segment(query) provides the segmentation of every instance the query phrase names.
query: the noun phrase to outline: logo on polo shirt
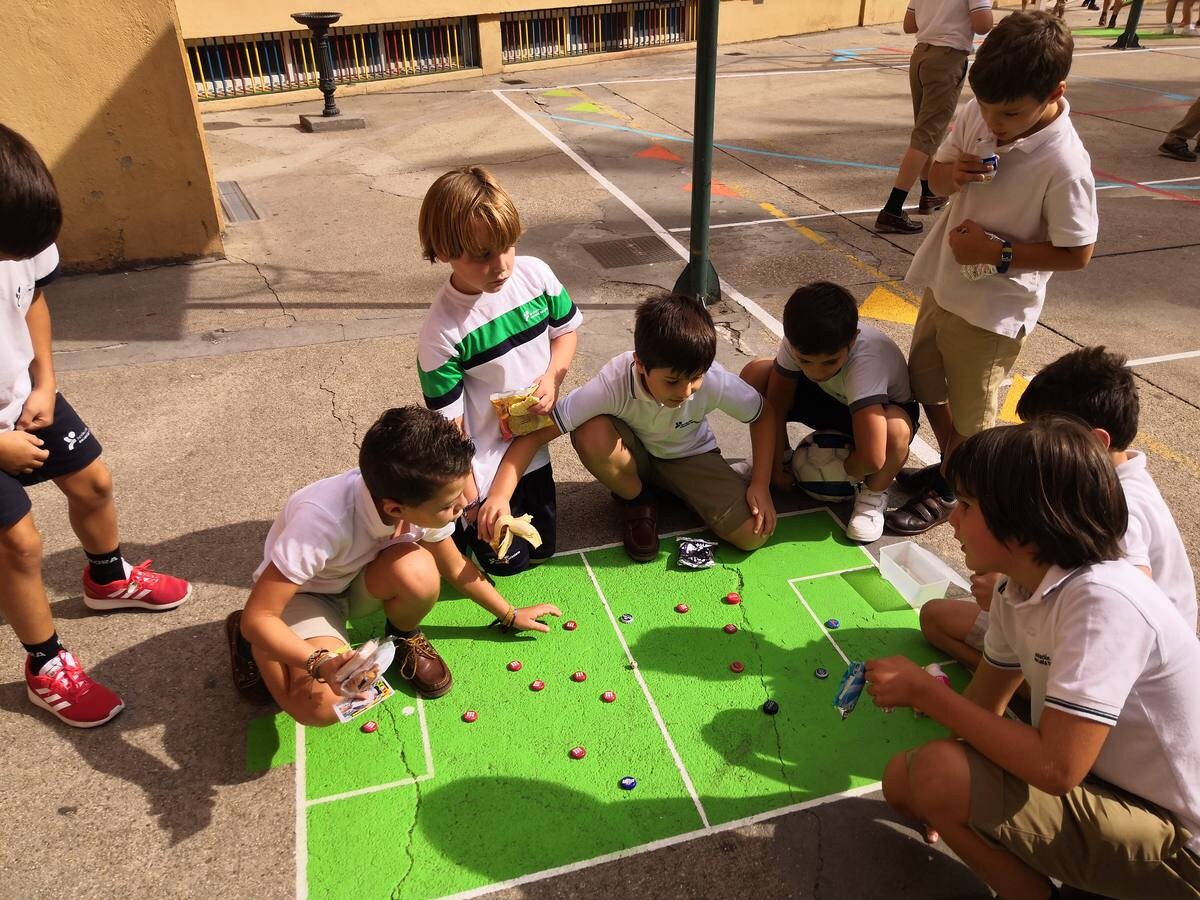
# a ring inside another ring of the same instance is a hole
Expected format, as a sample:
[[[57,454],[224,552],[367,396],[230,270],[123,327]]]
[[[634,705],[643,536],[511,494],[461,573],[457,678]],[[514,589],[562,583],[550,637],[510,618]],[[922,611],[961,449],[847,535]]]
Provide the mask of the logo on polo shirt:
[[[1037,663],[1045,666],[1049,666],[1053,660],[1049,655],[1042,653],[1034,653],[1034,659]]]
[[[698,419],[681,421],[674,423],[674,428],[677,429],[685,428],[699,424],[703,420]]]

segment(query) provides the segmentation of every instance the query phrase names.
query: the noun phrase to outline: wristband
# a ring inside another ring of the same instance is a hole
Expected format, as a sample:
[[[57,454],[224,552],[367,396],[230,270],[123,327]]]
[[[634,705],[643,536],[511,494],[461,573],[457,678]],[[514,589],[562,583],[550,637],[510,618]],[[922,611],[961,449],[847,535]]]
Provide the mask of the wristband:
[[[1004,274],[1008,272],[1013,260],[1013,243],[1006,239],[1002,241],[1002,246],[1000,260],[996,267],[997,273]]]

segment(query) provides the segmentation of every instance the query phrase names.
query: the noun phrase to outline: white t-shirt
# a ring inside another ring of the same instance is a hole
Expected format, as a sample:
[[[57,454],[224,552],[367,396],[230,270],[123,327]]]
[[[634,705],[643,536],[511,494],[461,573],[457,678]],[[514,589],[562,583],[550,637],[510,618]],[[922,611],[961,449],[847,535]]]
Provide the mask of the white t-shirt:
[[[1005,669],[1020,669],[1030,687],[1032,719],[1035,727],[1046,707],[1112,727],[1092,769],[1094,775],[1172,812],[1192,834],[1188,848],[1200,853],[1200,643],[1193,633],[1180,627],[1180,616],[1165,595],[1138,570],[1124,560],[1105,562],[1069,571],[1053,566],[1031,597],[1012,580],[1002,581],[994,595],[983,652],[987,662]]]
[[[716,438],[706,420],[707,413],[720,409],[743,423],[751,423],[760,416],[764,399],[754,388],[716,362],[708,370],[699,389],[677,408],[664,407],[648,393],[637,373],[633,353],[629,351],[612,359],[589,381],[559,400],[551,415],[562,433],[568,433],[596,416],[609,415],[624,421],[638,437],[650,455],[662,459],[677,459],[698,455],[717,448]]]
[[[930,288],[939,306],[980,328],[1013,338],[1033,331],[1040,314],[1051,272],[1017,270],[972,281],[966,279],[950,248],[947,235],[965,219],[972,219],[986,230],[1017,243],[1051,242],[1056,247],[1078,247],[1095,243],[1098,230],[1098,217],[1090,158],[1070,121],[1068,101],[1061,99],[1062,111],[1051,124],[1030,136],[998,148],[999,165],[992,183],[973,183],[955,193],[913,259],[905,280],[915,285]],[[974,98],[957,112],[952,129],[934,156],[938,163],[956,161],[961,153],[979,154],[979,138],[992,138]]]
[[[458,292],[447,280],[434,301],[418,335],[418,374],[426,404],[451,419],[464,417],[464,429],[477,445],[472,470],[481,496],[486,496],[509,443],[504,440],[490,395],[528,389],[544,375],[550,363],[550,341],[579,327],[583,317],[547,264],[534,257],[516,257],[512,275],[498,292],[469,295]],[[526,471],[532,471],[549,463],[549,449],[542,447]]]
[[[958,49],[969,53],[973,48],[974,35],[968,15],[976,10],[991,10],[991,0],[911,0],[907,8],[915,13],[918,29],[916,35],[916,42]]]
[[[905,403],[913,400],[907,362],[901,350],[889,337],[870,324],[860,323],[858,336],[850,348],[845,364],[833,377],[818,383],[820,388],[854,412],[867,406]],[[796,379],[802,374],[797,351],[785,337],[780,343],[775,362],[776,370],[787,378]]]
[[[56,245],[52,244],[36,256],[21,260],[0,260],[0,432],[12,431],[31,390],[29,367],[35,358],[26,317],[37,290],[55,279],[59,265],[59,255]]]
[[[253,575],[256,582],[269,563],[273,563],[282,575],[306,593],[336,594],[344,590],[364,567],[390,545],[421,541],[436,542],[449,538],[455,529],[453,521],[439,529],[427,529],[407,523],[394,526],[383,522],[361,476],[360,470],[356,468],[309,484],[292,495],[270,529],[264,545],[264,559]]]
[[[1147,459],[1144,453],[1128,451],[1129,459],[1116,469],[1128,507],[1129,516],[1127,529],[1121,541],[1124,558],[1132,564],[1149,567],[1154,581],[1180,612],[1192,632],[1197,628],[1197,599],[1195,579],[1182,538],[1171,513],[1147,469]]]

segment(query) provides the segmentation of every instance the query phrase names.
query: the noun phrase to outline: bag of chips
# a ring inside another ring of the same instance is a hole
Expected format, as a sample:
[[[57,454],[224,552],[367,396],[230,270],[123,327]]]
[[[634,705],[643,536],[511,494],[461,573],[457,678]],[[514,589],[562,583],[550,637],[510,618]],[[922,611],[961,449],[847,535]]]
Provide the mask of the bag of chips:
[[[534,395],[535,385],[520,391],[492,394],[490,399],[499,420],[502,435],[506,441],[514,437],[531,433],[552,424],[552,420],[547,416],[529,412],[530,408],[538,402],[538,398]]]

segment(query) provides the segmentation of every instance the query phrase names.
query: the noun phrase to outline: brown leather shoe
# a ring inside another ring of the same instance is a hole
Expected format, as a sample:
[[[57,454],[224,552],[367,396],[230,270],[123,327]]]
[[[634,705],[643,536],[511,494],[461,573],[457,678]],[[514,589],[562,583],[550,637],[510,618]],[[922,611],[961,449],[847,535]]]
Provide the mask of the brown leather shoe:
[[[921,494],[933,487],[941,464],[934,464],[919,468],[904,468],[895,477],[895,486],[907,494]]]
[[[949,201],[949,197],[934,195],[921,195],[918,205],[918,213],[925,214],[931,213],[947,205]]]
[[[657,556],[659,548],[659,537],[657,528],[656,507],[652,504],[648,503],[634,506],[625,505],[625,522],[623,532],[623,545],[630,558],[638,562],[646,562],[654,560]]]
[[[931,489],[913,497],[903,505],[887,515],[885,522],[889,530],[896,534],[909,536],[920,534],[947,521],[957,503],[956,499],[950,500],[944,499],[935,489]]]
[[[231,671],[235,687],[240,695],[247,701],[257,705],[265,705],[274,702],[262,678],[255,661],[240,633],[240,624],[243,610],[235,610],[225,619],[225,628],[231,663]]]
[[[397,650],[395,664],[400,675],[406,681],[424,698],[431,699],[443,696],[452,688],[452,675],[444,661],[428,641],[422,632],[418,631],[415,635],[409,638],[395,638]]]

